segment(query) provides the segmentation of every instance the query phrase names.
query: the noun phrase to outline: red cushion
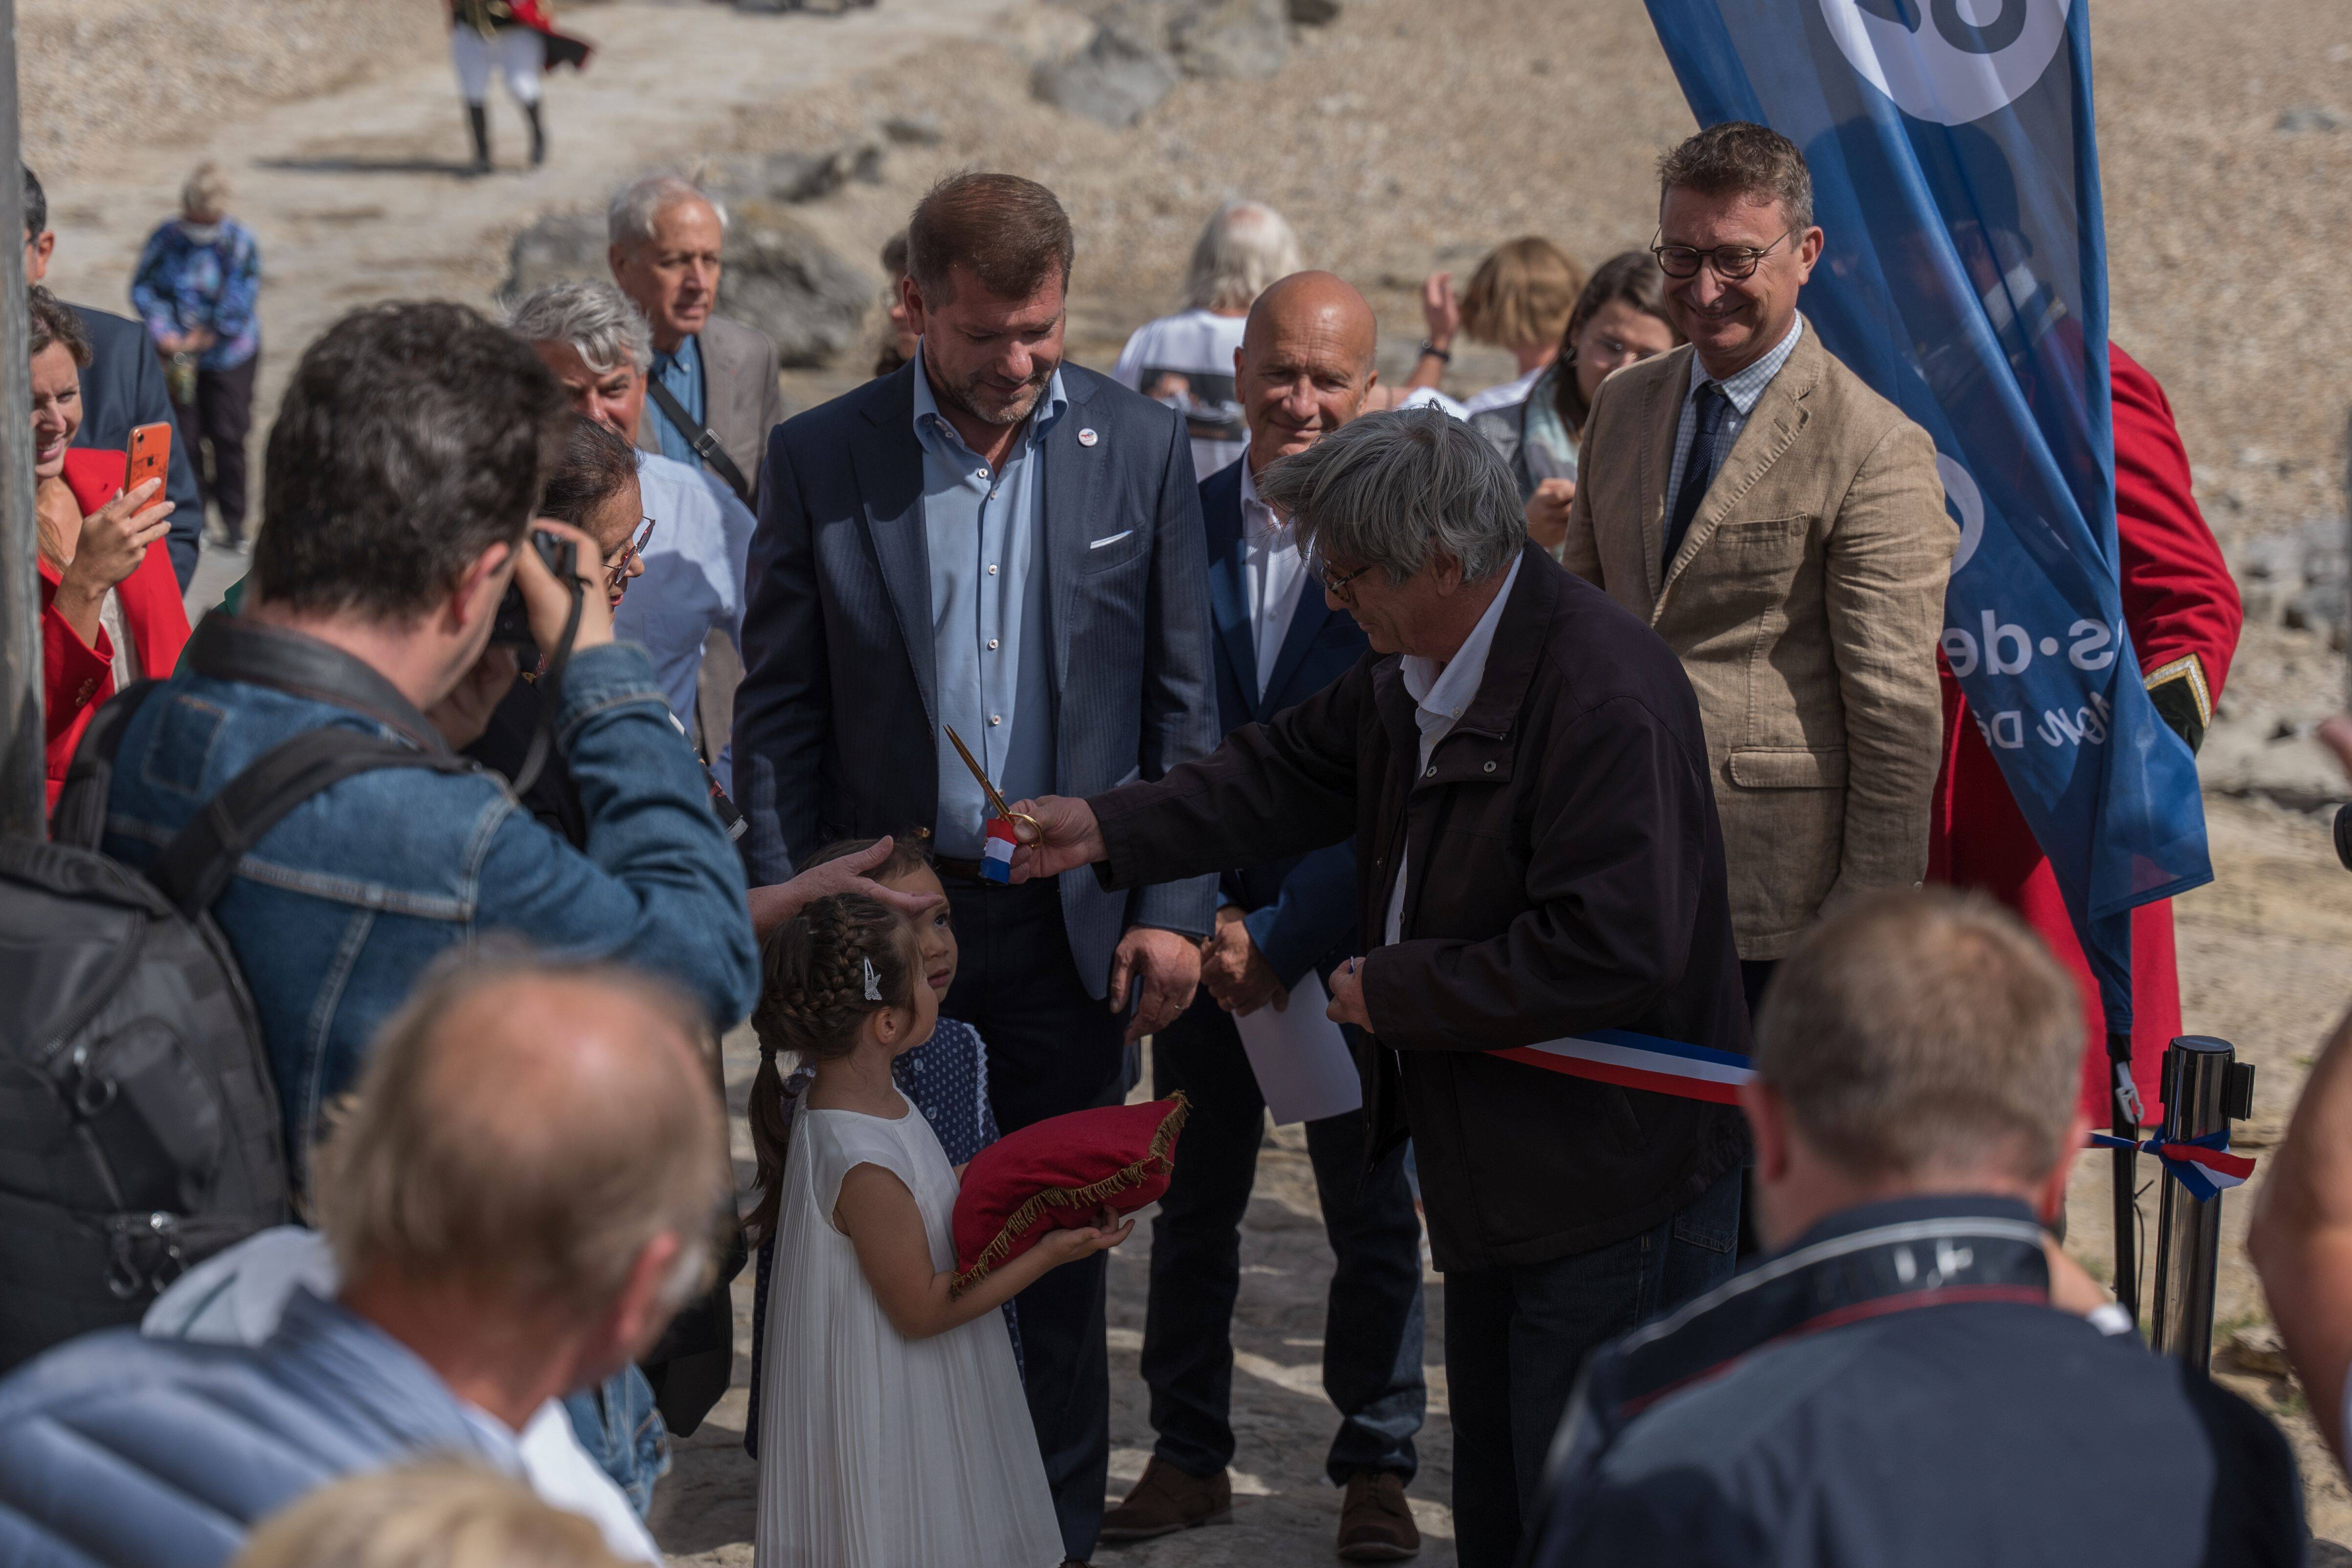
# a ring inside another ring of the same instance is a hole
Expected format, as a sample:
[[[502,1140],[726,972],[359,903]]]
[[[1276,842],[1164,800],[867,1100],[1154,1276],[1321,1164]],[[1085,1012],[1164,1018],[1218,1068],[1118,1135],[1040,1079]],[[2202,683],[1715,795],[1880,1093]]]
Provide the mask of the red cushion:
[[[1123,1214],[1143,1207],[1164,1194],[1171,1175],[1174,1147],[1187,1111],[1187,1099],[1180,1092],[1168,1100],[1078,1111],[1037,1121],[996,1142],[975,1156],[966,1168],[953,1215],[960,1292],[1027,1250],[1051,1228],[1085,1227],[1101,1205]]]

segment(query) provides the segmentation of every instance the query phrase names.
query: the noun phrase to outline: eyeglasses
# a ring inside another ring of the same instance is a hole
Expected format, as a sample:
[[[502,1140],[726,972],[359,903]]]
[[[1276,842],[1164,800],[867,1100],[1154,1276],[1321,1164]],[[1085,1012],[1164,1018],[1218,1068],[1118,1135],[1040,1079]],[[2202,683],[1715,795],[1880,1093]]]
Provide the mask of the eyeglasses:
[[[1704,249],[1686,246],[1654,244],[1649,249],[1665,275],[1678,279],[1696,277],[1704,266],[1712,264],[1718,277],[1727,280],[1741,280],[1752,277],[1762,258],[1798,230],[1793,227],[1764,247],[1718,247]]]
[[[1307,563],[1309,569],[1328,593],[1336,597],[1347,593],[1353,583],[1371,568],[1368,564],[1345,573],[1335,573],[1320,555],[1310,556]]]
[[[638,559],[648,542],[657,521],[650,517],[645,517],[630,540],[608,563],[608,593],[622,590],[628,577],[631,565]]]

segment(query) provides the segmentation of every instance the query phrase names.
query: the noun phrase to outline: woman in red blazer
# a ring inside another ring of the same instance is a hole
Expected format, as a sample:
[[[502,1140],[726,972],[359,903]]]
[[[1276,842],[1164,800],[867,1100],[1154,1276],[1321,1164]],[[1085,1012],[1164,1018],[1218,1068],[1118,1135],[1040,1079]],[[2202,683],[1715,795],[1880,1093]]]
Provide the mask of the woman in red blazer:
[[[123,684],[172,672],[190,631],[165,542],[172,504],[154,500],[162,482],[149,479],[126,495],[121,492],[127,461],[123,452],[69,447],[81,421],[79,373],[91,354],[79,319],[40,287],[30,289],[32,414],[44,658],[47,801],[54,805],[76,746],[95,709]]]
[[[2168,401],[2158,381],[2118,346],[2109,345],[2121,600],[2133,647],[2158,713],[2195,750],[2204,737],[2236,646],[2242,617],[2238,590],[2192,493],[2189,462]],[[2080,1105],[2102,1129],[2109,1119],[2109,1067],[2097,987],[2070,923],[2051,869],[1946,668],[1944,768],[1935,792],[1929,878],[1986,891],[2021,914],[2075,976],[2086,1027]],[[2133,910],[2133,1074],[2150,1122],[2156,1121],[2162,1048],[2182,1029],[2171,906],[2160,900]]]

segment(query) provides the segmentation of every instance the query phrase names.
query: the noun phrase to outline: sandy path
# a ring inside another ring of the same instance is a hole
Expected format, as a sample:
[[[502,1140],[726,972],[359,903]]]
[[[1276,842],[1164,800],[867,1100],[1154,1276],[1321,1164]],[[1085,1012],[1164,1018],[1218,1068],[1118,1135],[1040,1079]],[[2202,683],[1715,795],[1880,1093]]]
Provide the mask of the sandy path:
[[[63,297],[127,311],[130,273],[152,225],[175,211],[179,184],[200,158],[218,160],[235,183],[234,212],[255,229],[263,251],[263,368],[257,405],[256,507],[260,443],[296,353],[342,312],[371,300],[432,296],[485,303],[503,276],[508,241],[532,215],[550,208],[597,203],[631,170],[693,157],[724,142],[739,110],[880,68],[919,47],[988,35],[1003,0],[906,0],[839,15],[752,16],[694,1],[619,0],[568,13],[566,23],[601,49],[585,74],[561,73],[549,83],[550,163],[528,171],[520,118],[493,88],[493,146],[501,172],[481,181],[464,177],[468,143],[446,60],[407,66],[327,95],[257,110],[199,140],[98,158],[48,192],[59,249],[48,281]],[[208,606],[244,567],[241,559],[210,555],[190,596],[191,607]]]

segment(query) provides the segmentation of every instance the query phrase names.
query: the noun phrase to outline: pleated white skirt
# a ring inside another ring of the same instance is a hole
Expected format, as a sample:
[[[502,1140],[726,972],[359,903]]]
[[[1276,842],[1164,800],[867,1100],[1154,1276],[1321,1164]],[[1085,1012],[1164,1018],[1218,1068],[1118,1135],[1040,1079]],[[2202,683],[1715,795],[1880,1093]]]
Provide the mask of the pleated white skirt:
[[[951,1215],[958,1183],[927,1122],[912,1107],[897,1121],[850,1111],[803,1110],[796,1118],[783,1182],[763,1372],[756,1568],[1053,1568],[1064,1556],[1058,1528],[1003,1314],[992,1310],[945,1334],[909,1342],[887,1321],[859,1268],[853,1245],[830,1219],[843,1174],[858,1163],[881,1164],[905,1180],[922,1214],[935,1268],[952,1268]]]

